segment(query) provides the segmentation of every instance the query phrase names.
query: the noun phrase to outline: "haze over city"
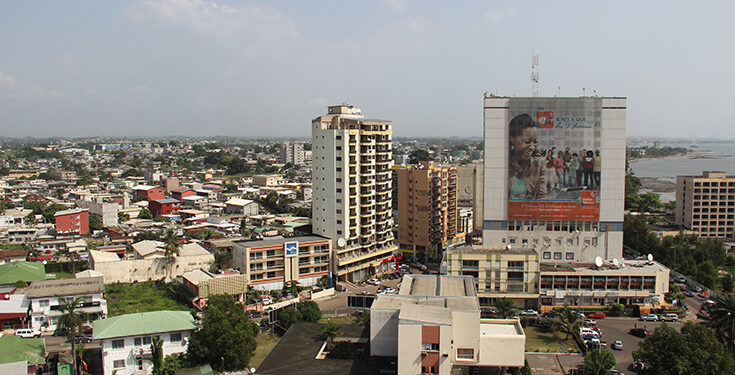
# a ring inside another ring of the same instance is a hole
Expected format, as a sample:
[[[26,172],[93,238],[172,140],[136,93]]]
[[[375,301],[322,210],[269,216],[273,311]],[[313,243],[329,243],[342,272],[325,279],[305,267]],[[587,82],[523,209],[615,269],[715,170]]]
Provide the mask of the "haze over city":
[[[395,136],[478,136],[482,135],[481,101],[484,92],[529,97],[531,55],[540,54],[540,96],[569,96],[592,95],[628,97],[628,136],[735,137],[727,105],[734,77],[728,72],[733,61],[731,17],[733,2],[613,2],[609,3],[569,2],[424,2],[401,0],[366,2],[323,2],[170,0],[166,1],[74,2],[3,2],[0,6],[0,129],[5,136],[154,136],[177,135],[212,136],[309,136],[309,121],[325,112],[327,104],[349,103],[361,108],[368,116],[393,120]]]

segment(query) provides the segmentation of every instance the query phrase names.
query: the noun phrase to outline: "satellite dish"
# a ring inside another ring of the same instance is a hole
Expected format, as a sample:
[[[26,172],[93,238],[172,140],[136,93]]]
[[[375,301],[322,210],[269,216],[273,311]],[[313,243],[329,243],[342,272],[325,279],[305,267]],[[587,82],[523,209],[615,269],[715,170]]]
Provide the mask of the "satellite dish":
[[[511,249],[511,247],[508,243],[508,245],[506,245],[506,249],[509,250]]]
[[[346,245],[346,241],[345,239],[340,237],[337,241],[337,243],[338,247],[342,248]]]
[[[250,369],[250,372],[253,374],[257,373],[256,372],[256,370],[254,367]]]
[[[653,261],[653,255],[649,253],[647,256],[648,261]]]
[[[597,267],[601,267],[603,265],[603,261],[601,257],[599,256],[598,255],[595,259],[595,264]]]
[[[619,266],[620,263],[618,259],[617,258],[613,258],[612,262],[614,266],[617,266],[615,267]]]

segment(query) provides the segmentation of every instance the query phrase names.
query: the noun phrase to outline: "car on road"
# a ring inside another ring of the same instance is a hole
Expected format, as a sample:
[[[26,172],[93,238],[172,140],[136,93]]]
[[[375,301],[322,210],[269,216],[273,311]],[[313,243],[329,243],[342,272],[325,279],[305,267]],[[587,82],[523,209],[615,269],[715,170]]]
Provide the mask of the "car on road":
[[[378,294],[392,294],[396,293],[395,289],[391,288],[393,287],[386,287],[388,286],[384,287],[380,290],[379,289]]]
[[[594,319],[604,319],[606,316],[607,315],[603,312],[595,312],[588,314],[588,317]]]
[[[697,294],[697,296],[699,296],[701,298],[709,298],[709,293],[705,291],[702,291]]]
[[[380,281],[379,280],[375,278],[371,278],[366,281],[367,284],[372,285],[379,285],[380,283]]]
[[[543,317],[548,318],[555,318],[557,315],[558,317],[558,312],[556,310],[552,310],[543,314]]]
[[[93,337],[91,335],[81,334],[82,335],[78,334],[75,337],[75,343],[79,344],[84,343],[90,343],[93,341]]]
[[[22,329],[18,329],[15,331],[15,335],[20,337],[23,338],[37,338],[41,336],[41,332],[33,330],[33,329],[24,328]]]
[[[702,291],[703,289],[701,287],[697,286],[696,285],[693,289],[695,293],[698,293]]]
[[[633,371],[638,372],[646,368],[646,366],[643,362],[639,360],[635,360],[629,367],[629,369]]]
[[[675,322],[678,321],[679,318],[677,314],[673,313],[668,313],[661,317],[662,322],[663,321],[671,321]]]
[[[623,373],[617,370],[613,369],[609,370],[608,369],[607,375],[624,375]]]
[[[698,318],[703,319],[708,319],[710,318],[710,314],[706,311],[704,310],[700,310],[696,315]]]
[[[641,316],[640,319],[642,321],[657,321],[659,320],[658,315],[654,314],[646,314],[648,315]]]
[[[528,309],[530,310],[526,310],[520,313],[521,316],[538,316],[538,312],[536,310]]]
[[[648,330],[644,328],[633,328],[628,331],[629,334],[640,338],[644,338],[650,334]]]
[[[622,350],[623,348],[623,344],[621,340],[617,340],[613,343],[612,348],[613,349],[618,350]]]
[[[584,322],[585,324],[590,325],[596,326],[597,325],[597,321],[587,318],[589,319],[585,319]]]
[[[688,297],[694,297],[695,294],[694,293],[692,290],[688,290],[683,293]]]

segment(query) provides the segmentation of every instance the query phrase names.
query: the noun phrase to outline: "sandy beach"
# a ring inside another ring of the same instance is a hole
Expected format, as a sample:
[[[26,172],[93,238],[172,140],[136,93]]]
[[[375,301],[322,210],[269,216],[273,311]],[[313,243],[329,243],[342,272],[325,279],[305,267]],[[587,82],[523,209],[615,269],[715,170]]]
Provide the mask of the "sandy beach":
[[[706,158],[706,154],[710,153],[712,151],[704,150],[697,150],[693,151],[690,151],[686,153],[682,154],[666,156],[656,157],[650,157],[634,159],[629,161],[630,164],[634,163],[646,161],[660,160],[679,159],[695,159]]]

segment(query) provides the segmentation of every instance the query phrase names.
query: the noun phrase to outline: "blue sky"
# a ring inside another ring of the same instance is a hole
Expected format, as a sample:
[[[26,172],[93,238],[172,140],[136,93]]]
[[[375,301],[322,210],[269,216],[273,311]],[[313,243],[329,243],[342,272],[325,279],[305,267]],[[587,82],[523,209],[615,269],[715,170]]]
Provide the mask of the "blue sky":
[[[734,2],[624,1],[462,1],[452,2],[396,0],[376,1],[277,1],[135,0],[131,1],[0,1],[0,131],[7,136],[163,136],[167,135],[308,136],[310,120],[326,112],[327,105],[345,102],[359,106],[367,116],[393,120],[395,136],[482,136],[482,92],[523,96],[531,95],[530,64],[532,53],[540,54],[540,95],[577,96],[594,91],[603,96],[628,96],[628,135],[735,138],[731,109],[734,98],[735,27],[730,18],[735,12]]]

